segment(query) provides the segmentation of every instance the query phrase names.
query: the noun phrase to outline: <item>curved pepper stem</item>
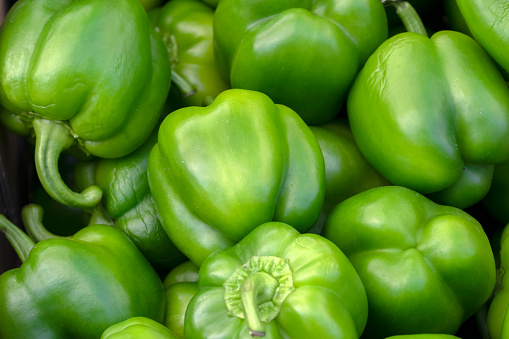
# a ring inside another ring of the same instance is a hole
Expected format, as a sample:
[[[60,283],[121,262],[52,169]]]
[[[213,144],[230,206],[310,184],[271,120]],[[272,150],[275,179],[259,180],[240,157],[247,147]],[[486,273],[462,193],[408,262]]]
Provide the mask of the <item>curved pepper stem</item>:
[[[48,231],[43,224],[43,219],[44,211],[42,207],[38,205],[34,204],[26,205],[22,210],[22,217],[23,223],[29,236],[36,242],[41,241],[46,239],[57,238],[70,238],[56,235]]]
[[[102,196],[102,190],[96,186],[92,186],[86,189],[81,193],[73,192],[63,181],[58,170],[58,160],[62,151],[68,149],[74,144],[75,140],[69,129],[59,122],[35,117],[32,122],[36,137],[35,163],[39,179],[48,194],[57,201],[65,205],[81,209],[87,209],[96,206],[99,202]]]
[[[260,301],[264,302],[272,298],[278,285],[277,281],[270,275],[264,272],[258,272],[247,277],[242,284],[240,290],[244,314],[249,332],[252,337],[265,337],[265,327],[259,317],[257,309]]]
[[[176,86],[180,93],[182,98],[185,98],[195,94],[197,91],[186,79],[173,69],[171,72],[171,79],[172,83]]]
[[[421,34],[428,37],[428,35],[420,17],[416,11],[411,4],[406,1],[400,0],[381,0],[385,7],[392,6],[394,7],[399,18],[400,18],[408,32],[413,32]]]
[[[26,261],[31,250],[35,245],[28,235],[15,225],[10,222],[5,216],[0,214],[0,231],[4,232],[9,242],[10,242],[21,261],[24,262]]]

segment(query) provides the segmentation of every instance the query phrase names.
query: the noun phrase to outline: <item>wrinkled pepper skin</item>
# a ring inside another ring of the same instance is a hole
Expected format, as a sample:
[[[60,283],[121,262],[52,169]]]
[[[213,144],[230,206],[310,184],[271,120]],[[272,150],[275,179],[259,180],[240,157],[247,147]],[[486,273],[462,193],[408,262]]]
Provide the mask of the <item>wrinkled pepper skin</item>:
[[[136,151],[124,157],[115,159],[101,159],[78,163],[75,169],[75,180],[78,187],[87,187],[91,185],[96,185],[102,189],[103,193],[102,202],[107,218],[113,219],[114,226],[128,236],[153,266],[159,269],[169,269],[184,261],[185,257],[176,247],[169,238],[162,226],[149,188],[147,172],[147,164],[149,155],[152,148],[157,142],[157,133],[153,133],[147,141]]]
[[[173,0],[166,3],[163,7],[151,12],[151,23],[173,53],[173,69],[188,81],[195,89],[196,93],[182,98],[176,95],[171,97],[172,101],[181,104],[179,108],[190,106],[208,106],[218,94],[229,88],[221,76],[215,62],[213,46],[213,24],[214,10],[198,0]],[[170,94],[177,94],[173,90]]]
[[[439,205],[418,193],[403,187],[386,186],[365,191],[342,202],[333,211],[325,227],[324,236],[332,241],[345,253],[356,269],[366,289],[369,306],[369,317],[365,332],[366,338],[382,338],[393,335],[428,333],[455,334],[465,320],[481,308],[490,296],[495,285],[495,259],[488,239],[480,224],[468,214],[457,208]]]
[[[167,116],[159,128],[158,143],[152,150],[148,162],[148,174],[150,187],[163,227],[177,248],[198,266],[213,252],[232,246],[260,224],[270,221],[279,221],[289,223],[301,232],[309,230],[318,218],[323,203],[325,178],[324,161],[319,145],[308,127],[294,111],[282,105],[275,105],[271,99],[262,93],[245,90],[233,89],[222,92],[209,107],[189,107],[178,110]]]
[[[141,317],[134,317],[111,326],[102,334],[101,339],[132,339],[136,338],[151,339],[178,339],[171,330],[157,322],[149,318]]]
[[[501,236],[500,263],[501,280],[497,289],[495,296],[491,302],[487,317],[487,323],[489,334],[491,339],[504,339],[509,338],[509,274],[507,274],[509,263],[509,227],[506,226]]]
[[[305,338],[358,338],[365,326],[367,315],[367,301],[363,285],[353,267],[344,254],[332,243],[319,235],[311,234],[301,234],[291,226],[276,222],[261,224],[235,246],[215,253],[208,257],[200,268],[198,284],[201,290],[192,298],[187,310],[185,321],[185,338],[251,338],[251,334],[269,339],[276,338],[294,339]]]
[[[199,269],[195,264],[190,261],[186,261],[178,266],[171,270],[165,278],[163,284],[165,289],[166,303],[166,308],[164,325],[170,329],[179,339],[184,339],[184,323],[186,310],[189,303],[192,298],[199,290],[198,283]]]
[[[82,0],[20,0],[11,8],[0,31],[0,103],[7,110],[1,110],[2,120],[8,127],[18,131],[24,129],[35,136],[36,144],[35,162],[38,175],[44,187],[55,200],[70,206],[80,208],[90,208],[95,206],[101,198],[101,191],[95,186],[81,193],[71,191],[60,178],[58,171],[58,157],[63,150],[76,146],[88,154],[105,158],[113,158],[125,155],[135,150],[147,139],[157,122],[170,87],[171,70],[167,51],[159,36],[150,28],[145,11],[137,0],[88,1]]]
[[[150,264],[126,236],[112,227],[103,225],[91,225],[78,232],[70,239],[50,239],[39,242],[32,247],[23,259],[22,267],[5,272],[0,277],[0,317],[2,321],[0,328],[0,338],[98,338],[109,326],[129,318],[137,316],[147,317],[162,323],[164,318],[165,302],[162,282]],[[17,227],[9,223],[7,237],[16,237],[27,243],[29,238]],[[4,231],[7,220],[2,215],[1,226]]]
[[[509,72],[509,57],[506,52],[509,47],[509,35],[507,31],[509,24],[509,19],[506,14],[507,10],[507,2],[499,0],[456,0],[457,5],[465,22],[472,35],[497,63],[507,72]]]
[[[337,115],[344,101],[347,92],[357,73],[369,56],[387,37],[388,26],[383,5],[377,0],[316,1],[306,0],[280,0],[276,2],[253,0],[221,0],[217,7],[214,19],[214,34],[216,61],[220,70],[229,81],[232,87],[259,91],[268,95],[275,103],[285,105],[296,111],[307,124],[321,124],[329,121]]]
[[[386,178],[395,185],[404,186],[429,196],[436,202],[461,208],[466,208],[481,200],[489,190],[493,173],[493,165],[507,160],[509,156],[509,89],[496,67],[479,45],[471,38],[461,33],[450,31],[440,31],[429,38],[416,33],[402,33],[385,41],[369,59],[357,78],[349,94],[347,109],[352,131],[361,151],[368,161]]]
[[[356,194],[368,189],[381,186],[389,185],[390,183],[384,178],[366,161],[355,142],[354,138],[347,121],[343,119],[336,119],[329,123],[316,126],[309,126],[319,144],[324,157],[325,169],[325,179],[326,177],[324,203],[320,217],[311,232],[320,234],[323,227],[328,216],[334,207],[342,201]]]

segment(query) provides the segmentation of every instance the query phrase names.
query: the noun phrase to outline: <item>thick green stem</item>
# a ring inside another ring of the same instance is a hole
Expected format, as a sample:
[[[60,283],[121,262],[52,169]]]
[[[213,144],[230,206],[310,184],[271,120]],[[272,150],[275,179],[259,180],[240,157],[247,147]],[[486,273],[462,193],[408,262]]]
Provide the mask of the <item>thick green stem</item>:
[[[245,318],[249,332],[252,337],[265,337],[265,327],[259,318],[258,309],[259,303],[272,299],[278,284],[277,280],[270,275],[264,272],[258,272],[247,277],[243,282],[240,289],[243,308]]]
[[[411,4],[406,1],[398,0],[382,0],[383,6],[393,6],[395,9],[398,16],[401,20],[403,24],[408,32],[413,32],[421,34],[427,37],[428,35],[420,17]]]
[[[71,147],[74,143],[75,139],[70,130],[61,123],[41,118],[33,118],[33,125],[36,136],[36,140],[35,163],[39,179],[48,194],[57,201],[65,205],[81,209],[87,209],[96,206],[100,201],[102,194],[102,190],[96,186],[92,186],[86,189],[81,193],[74,192],[65,184],[60,175],[58,168],[58,160],[62,151]]]
[[[99,225],[97,224],[105,225],[114,226],[114,223],[110,216],[107,213],[102,205],[98,205],[94,210],[89,221],[88,225]]]
[[[35,244],[30,238],[30,237],[15,225],[10,222],[4,215],[0,215],[0,231],[4,232],[9,242],[10,242],[21,261],[24,262],[26,261],[31,250]]]
[[[184,77],[179,74],[174,70],[172,70],[171,75],[172,85],[175,85],[179,91],[182,98],[185,98],[190,96],[196,93],[197,91]]]
[[[46,239],[57,238],[70,238],[56,235],[48,231],[43,224],[43,219],[44,211],[42,207],[38,205],[34,204],[26,205],[22,210],[22,218],[27,232],[34,241],[38,242]]]

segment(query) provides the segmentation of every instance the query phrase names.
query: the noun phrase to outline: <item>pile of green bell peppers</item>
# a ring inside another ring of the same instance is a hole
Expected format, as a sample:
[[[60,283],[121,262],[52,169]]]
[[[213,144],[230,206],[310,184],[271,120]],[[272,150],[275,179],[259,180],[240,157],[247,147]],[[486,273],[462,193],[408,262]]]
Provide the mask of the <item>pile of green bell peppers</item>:
[[[447,339],[458,338],[509,339],[509,239],[509,99],[508,74],[509,20],[503,0],[402,1],[398,0],[17,0],[0,27],[0,124],[25,138],[30,158],[28,187],[34,187],[10,222],[4,215],[12,215],[10,199],[0,181],[0,227],[21,262],[13,269],[0,268],[0,338],[220,338]]]

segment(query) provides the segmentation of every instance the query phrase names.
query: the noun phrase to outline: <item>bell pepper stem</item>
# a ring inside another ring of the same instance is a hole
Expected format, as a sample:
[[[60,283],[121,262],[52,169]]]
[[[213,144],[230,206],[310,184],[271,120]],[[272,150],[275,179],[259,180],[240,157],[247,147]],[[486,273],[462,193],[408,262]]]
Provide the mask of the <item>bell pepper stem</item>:
[[[195,94],[197,91],[186,79],[177,72],[174,70],[172,70],[171,75],[172,84],[176,86],[180,93],[182,98],[185,98]]]
[[[90,219],[88,225],[95,225],[99,224],[104,225],[114,226],[114,222],[113,221],[109,216],[102,205],[98,205],[93,211]]]
[[[427,37],[428,35],[421,19],[416,11],[412,5],[406,1],[398,0],[382,0],[383,6],[393,6],[395,9],[398,16],[401,20],[403,24],[408,32],[413,32],[421,34]]]
[[[58,160],[62,151],[71,147],[74,143],[75,139],[70,130],[60,122],[53,121],[37,117],[32,121],[36,137],[35,163],[39,179],[48,194],[57,201],[65,205],[81,209],[87,209],[96,206],[100,201],[102,194],[102,190],[96,186],[89,187],[81,193],[74,192],[65,184],[60,175],[58,168]]]
[[[249,332],[252,337],[265,337],[265,327],[261,321],[258,312],[258,301],[261,300],[263,301],[271,299],[277,287],[277,281],[270,275],[264,272],[258,272],[249,276],[242,282],[241,289],[241,297],[243,308],[245,318]]]
[[[24,262],[26,261],[32,248],[34,247],[34,243],[30,237],[19,228],[15,225],[10,222],[5,216],[0,214],[0,231],[4,232],[8,240],[11,244],[21,261]]]
[[[56,235],[48,231],[43,224],[43,219],[44,211],[42,207],[38,205],[34,204],[26,205],[22,210],[22,217],[23,223],[29,236],[36,242],[41,241],[46,239],[57,238],[70,238]]]

